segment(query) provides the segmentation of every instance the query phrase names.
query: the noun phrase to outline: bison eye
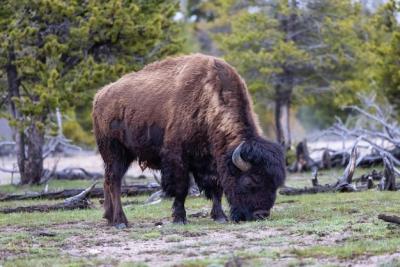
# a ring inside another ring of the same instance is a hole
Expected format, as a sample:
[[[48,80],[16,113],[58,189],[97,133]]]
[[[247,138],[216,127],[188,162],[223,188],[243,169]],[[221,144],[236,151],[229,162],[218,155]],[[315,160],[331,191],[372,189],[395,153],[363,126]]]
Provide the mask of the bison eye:
[[[247,177],[243,177],[241,181],[241,185],[246,189],[252,189],[258,187],[259,183],[255,178],[250,176],[245,176]]]

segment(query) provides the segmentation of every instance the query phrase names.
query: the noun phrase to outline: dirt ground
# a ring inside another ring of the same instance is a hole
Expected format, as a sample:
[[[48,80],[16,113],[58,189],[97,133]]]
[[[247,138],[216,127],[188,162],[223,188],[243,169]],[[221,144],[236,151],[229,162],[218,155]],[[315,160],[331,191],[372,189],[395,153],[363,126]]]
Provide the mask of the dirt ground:
[[[161,236],[149,236],[149,240],[135,240],[135,229],[145,229],[144,234],[155,230],[162,232],[163,228],[171,226],[170,221],[155,221],[153,222],[135,224],[124,230],[118,230],[109,227],[102,222],[96,223],[81,222],[64,224],[56,224],[43,228],[6,227],[2,232],[17,232],[27,233],[34,236],[57,236],[59,229],[81,229],[75,234],[71,234],[62,241],[62,254],[75,258],[82,258],[121,262],[129,262],[133,263],[142,262],[149,266],[206,266],[203,258],[225,258],[224,266],[250,266],[254,264],[262,266],[378,266],[399,266],[400,252],[375,256],[364,256],[349,260],[342,260],[335,258],[327,258],[321,257],[313,260],[307,259],[300,260],[290,253],[284,251],[294,250],[317,245],[330,245],[335,244],[339,246],[350,236],[352,232],[336,233],[324,236],[311,235],[305,236],[292,233],[284,228],[257,227],[253,230],[233,229],[215,231],[211,230],[198,231],[182,230],[173,231],[169,229]],[[253,262],[254,257],[261,257],[259,262]],[[8,255],[0,253],[3,258]],[[105,263],[100,265],[107,266],[110,264]],[[238,251],[245,251],[245,253],[238,253]],[[221,266],[216,264],[210,266]],[[201,261],[196,263],[196,259]]]
[[[189,221],[188,225],[175,225],[170,222],[170,201],[166,200],[160,203],[148,206],[142,204],[143,197],[136,198],[136,204],[125,206],[125,210],[131,223],[128,228],[121,230],[108,226],[101,218],[101,207],[97,203],[95,209],[86,211],[76,211],[54,212],[43,214],[38,218],[38,214],[25,214],[26,223],[19,222],[15,225],[8,223],[0,216],[0,225],[5,224],[0,231],[0,245],[5,244],[4,250],[0,249],[0,261],[6,259],[5,266],[17,266],[15,259],[24,259],[22,266],[36,258],[36,253],[54,260],[65,258],[69,259],[65,266],[239,266],[400,266],[400,243],[398,239],[400,228],[387,225],[376,220],[376,216],[367,216],[352,209],[337,204],[340,200],[331,196],[326,200],[336,205],[343,215],[354,214],[356,220],[339,218],[339,223],[329,217],[325,224],[323,218],[318,222],[318,217],[328,217],[328,213],[312,214],[309,207],[304,207],[304,213],[298,210],[309,200],[300,198],[280,199],[274,209],[272,218],[266,221],[236,224],[230,223],[223,225],[214,222],[209,218],[210,204],[201,197],[189,199],[187,211]],[[388,248],[384,243],[382,250],[369,250],[368,245],[359,251],[357,246],[350,245],[355,241],[382,242],[385,236],[391,236],[395,241],[394,246],[388,241]],[[314,203],[309,203],[313,210],[321,212]],[[348,247],[349,253],[342,254],[341,247]],[[33,262],[33,266],[47,266],[41,262]],[[86,261],[78,264],[74,263],[77,259]],[[316,253],[306,254],[314,248]],[[353,199],[345,203],[354,203]],[[11,241],[3,243],[9,237]],[[332,254],[331,249],[337,250]]]
[[[101,218],[103,210],[98,199],[93,199],[93,208],[84,210],[61,211],[45,213],[28,213],[0,214],[0,266],[158,266],[339,266],[400,266],[400,227],[382,221],[377,218],[380,213],[399,215],[400,199],[399,192],[382,192],[374,189],[369,191],[354,193],[332,193],[297,196],[289,196],[279,195],[270,217],[266,220],[257,222],[218,224],[209,218],[211,203],[202,197],[190,197],[186,202],[189,223],[185,225],[175,225],[171,223],[171,199],[166,199],[152,205],[146,205],[145,201],[149,196],[124,197],[123,201],[124,209],[130,223],[129,227],[122,230],[106,225],[105,220]],[[48,185],[48,190],[58,190],[62,188],[86,188],[92,181],[63,181],[53,180]],[[289,174],[287,185],[296,187],[309,186],[311,173]],[[0,208],[55,203],[48,200],[19,201],[0,202]],[[338,169],[320,172],[320,183],[330,183],[340,176],[343,170]],[[19,192],[30,188],[2,185],[0,192]],[[372,170],[357,169],[355,177]],[[82,164],[94,164],[82,158]],[[224,209],[228,214],[229,206],[224,202]],[[33,188],[38,191],[44,190],[40,186]]]

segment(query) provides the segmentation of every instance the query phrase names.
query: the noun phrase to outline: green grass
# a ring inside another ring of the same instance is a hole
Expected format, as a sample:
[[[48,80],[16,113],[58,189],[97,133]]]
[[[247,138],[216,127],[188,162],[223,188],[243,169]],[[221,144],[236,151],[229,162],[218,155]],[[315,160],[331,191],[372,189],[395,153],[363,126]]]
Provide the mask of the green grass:
[[[396,238],[392,238],[390,239],[386,238],[379,240],[366,240],[350,241],[340,246],[328,246],[330,245],[322,246],[312,246],[308,248],[302,249],[293,249],[292,252],[298,256],[303,257],[327,257],[334,256],[343,259],[351,259],[359,256],[366,255],[377,255],[385,253],[394,253],[398,251],[400,242],[400,237]]]
[[[50,180],[48,184],[48,190],[51,191],[56,191],[65,189],[82,188],[86,188],[93,183],[92,181],[88,180]],[[19,186],[15,185],[1,185],[0,188],[0,193],[21,193],[30,191],[31,192],[39,192],[44,191],[46,185],[44,184],[42,185],[32,185],[34,186],[28,185]],[[98,183],[101,184],[101,182]]]
[[[56,255],[52,255],[54,256],[50,256],[30,257],[22,258],[7,262],[4,265],[4,267],[23,267],[27,266],[36,267],[56,267],[67,266],[71,267],[86,266],[101,266],[118,265],[118,261],[114,260],[110,260],[88,259],[83,258],[77,259],[72,257],[68,257]],[[125,265],[128,266],[140,266],[138,265]]]
[[[107,226],[102,218],[102,209],[97,199],[93,199],[94,208],[87,210],[61,211],[45,213],[21,213],[0,215],[0,265],[9,266],[95,266],[100,265],[145,266],[146,262],[116,257],[103,258],[95,256],[85,257],[72,257],[67,252],[71,243],[78,239],[79,247],[83,252],[92,247],[105,244],[113,244],[121,247],[130,242],[138,246],[155,246],[160,243],[166,245],[154,252],[164,257],[182,257],[179,266],[222,266],[236,258],[245,265],[254,266],[278,265],[285,266],[328,266],[340,266],[373,256],[400,253],[400,227],[388,224],[376,218],[379,213],[400,214],[400,192],[381,192],[372,190],[358,193],[331,193],[296,196],[279,196],[269,219],[262,221],[236,224],[230,223],[222,225],[214,222],[209,218],[194,218],[189,215],[205,209],[210,211],[211,203],[203,198],[189,198],[186,203],[189,225],[171,225],[171,200],[167,199],[155,205],[143,205],[147,196],[123,198],[123,202],[133,201],[138,204],[132,204],[124,208],[132,227],[121,231]],[[83,188],[92,183],[87,181],[53,181],[49,186],[51,190],[78,187]],[[38,200],[0,202],[0,208],[54,203],[58,201]],[[290,175],[286,184],[292,186],[310,185],[310,173]],[[340,173],[340,169],[321,173],[320,183],[332,183]],[[11,186],[0,186],[0,192],[41,191],[41,187],[27,188],[15,188]],[[383,266],[399,266],[399,260],[391,259],[386,262],[382,262]],[[41,236],[42,231],[50,233],[54,236]],[[222,233],[228,236],[226,240],[219,240]],[[226,202],[223,207],[228,210]],[[229,242],[236,246],[231,248]]]

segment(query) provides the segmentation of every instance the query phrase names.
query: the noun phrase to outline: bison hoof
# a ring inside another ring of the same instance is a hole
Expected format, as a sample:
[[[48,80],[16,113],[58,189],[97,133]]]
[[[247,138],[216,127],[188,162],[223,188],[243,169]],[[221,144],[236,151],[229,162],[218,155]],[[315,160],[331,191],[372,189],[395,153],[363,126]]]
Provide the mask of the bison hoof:
[[[187,224],[187,222],[186,218],[174,218],[173,221],[174,224],[183,225]]]
[[[118,223],[120,224],[116,224],[115,227],[116,229],[121,230],[127,228],[127,225],[124,223]]]

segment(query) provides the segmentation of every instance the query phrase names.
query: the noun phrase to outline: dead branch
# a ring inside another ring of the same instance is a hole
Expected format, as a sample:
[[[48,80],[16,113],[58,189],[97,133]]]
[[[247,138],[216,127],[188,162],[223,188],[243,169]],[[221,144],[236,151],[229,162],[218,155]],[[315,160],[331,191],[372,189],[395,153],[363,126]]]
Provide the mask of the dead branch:
[[[58,130],[58,134],[54,137],[50,137],[49,141],[46,144],[43,150],[43,158],[47,157],[51,154],[56,152],[65,153],[69,151],[82,151],[82,148],[78,146],[71,144],[71,140],[67,139],[63,134],[62,127],[62,115],[59,108],[57,106],[56,111],[56,115]]]
[[[377,218],[387,222],[398,224],[400,224],[400,217],[396,216],[387,215],[383,214],[379,214]]]
[[[71,203],[78,202],[87,197],[92,190],[93,190],[97,183],[98,182],[95,182],[89,187],[83,191],[79,194],[66,199],[64,201],[65,204]]]
[[[0,156],[6,156],[11,155],[15,153],[15,142],[11,141],[1,141],[0,144]]]
[[[90,172],[84,169],[85,168],[75,167],[70,167],[64,169],[60,171],[54,172],[53,177],[54,175],[54,179],[61,180],[73,180],[94,179],[99,179],[105,176],[101,173],[95,172]]]
[[[383,173],[378,171],[374,169],[369,173],[364,174],[357,178],[353,179],[353,182],[358,183],[367,183],[369,179],[373,180],[374,181],[380,181],[382,179]]]
[[[162,199],[166,197],[166,195],[164,191],[163,190],[159,190],[155,192],[145,201],[145,204],[152,205],[152,204],[156,204],[162,201]]]
[[[325,149],[323,153],[321,161],[319,165],[320,168],[323,169],[331,169],[332,167],[332,159],[329,150]]]
[[[360,191],[352,183],[352,178],[354,174],[358,154],[357,149],[358,139],[353,146],[349,162],[342,176],[338,180],[335,184],[319,185],[317,177],[318,173],[317,169],[314,169],[313,172],[312,187],[298,188],[284,187],[278,192],[283,195],[289,195],[310,194],[332,192],[351,192]],[[361,187],[362,190],[367,189],[367,187]]]
[[[317,186],[300,188],[286,187],[281,188],[279,192],[282,195],[292,195],[311,194],[322,193],[333,192],[335,191],[333,187],[330,185],[325,185],[323,186],[319,185]]]
[[[393,166],[393,162],[388,158],[389,157],[383,156],[384,168],[383,175],[381,181],[379,185],[379,189],[382,190],[396,191],[396,177]]]
[[[15,145],[15,142],[13,141],[1,141],[0,143],[0,147],[3,146],[11,145],[11,146]]]
[[[14,174],[15,173],[19,173],[19,171],[15,169],[15,168],[11,170],[11,169],[4,168],[0,167],[0,171],[2,172]]]
[[[346,168],[342,177],[340,177],[335,187],[338,191],[348,190],[349,191],[356,191],[354,190],[354,186],[350,185],[352,184],[352,179],[356,166],[356,165],[358,154],[357,147],[358,141],[357,139],[353,146],[351,151],[350,158],[349,162]]]
[[[65,153],[68,151],[82,151],[82,148],[78,146],[74,145],[71,144],[71,140],[68,139],[63,136],[57,136],[55,137],[51,137],[50,139],[44,147],[43,158],[46,158],[53,153],[59,152],[60,153]]]
[[[58,164],[60,160],[58,157],[54,164],[52,170],[50,171],[46,169],[43,172],[43,174],[41,180],[39,184],[47,184],[54,175],[56,172]]]
[[[82,192],[85,189],[67,189],[53,192],[28,192],[21,194],[11,194],[0,196],[0,201],[13,201],[17,200],[40,199],[63,199],[74,196]],[[147,185],[137,185],[123,186],[121,189],[121,194],[125,196],[133,196],[152,193],[160,189],[160,187],[153,184]],[[93,188],[90,193],[92,198],[104,198],[104,193],[103,188]]]
[[[312,181],[313,188],[314,187],[315,187],[319,186],[318,177],[318,168],[313,168],[312,173],[313,177],[311,181]]]
[[[4,213],[9,214],[7,213],[26,212],[47,212],[57,210],[65,210],[82,209],[91,208],[91,203],[88,197],[91,192],[95,187],[96,182],[89,187],[78,194],[72,197],[65,199],[62,203],[58,203],[50,205],[43,205],[27,206],[12,208],[6,208],[0,209],[0,213]]]
[[[394,167],[396,166],[400,166],[400,128],[397,121],[392,118],[393,108],[389,105],[379,105],[375,103],[376,95],[366,96],[359,95],[359,98],[363,106],[347,106],[346,108],[356,112],[359,114],[353,127],[346,126],[338,117],[336,123],[318,136],[315,139],[319,139],[325,136],[339,136],[342,140],[351,139],[358,139],[367,143],[370,149],[376,152],[366,155],[358,159],[356,166],[363,166],[365,167],[383,163],[383,158],[386,157],[392,161],[394,166],[393,171],[399,175],[400,175],[400,171]]]
[[[161,190],[154,192],[145,202],[145,204],[151,205],[152,204],[156,204],[162,201],[162,199],[166,198],[166,195],[164,191],[162,190]],[[190,180],[188,194],[189,196],[193,196],[197,197],[200,196],[200,191],[196,183],[195,182],[194,177],[190,172]],[[158,177],[154,174],[153,173],[154,178],[159,185],[161,185],[161,178]]]

